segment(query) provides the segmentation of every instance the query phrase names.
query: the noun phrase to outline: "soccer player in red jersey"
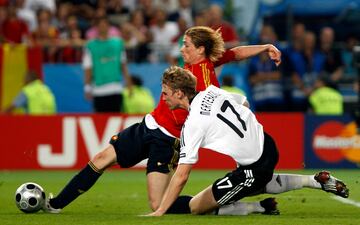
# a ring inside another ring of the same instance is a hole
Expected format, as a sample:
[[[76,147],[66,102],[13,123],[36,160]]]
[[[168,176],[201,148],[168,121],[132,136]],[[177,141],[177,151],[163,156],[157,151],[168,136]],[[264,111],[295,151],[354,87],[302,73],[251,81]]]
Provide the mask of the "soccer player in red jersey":
[[[233,48],[229,50],[225,50],[224,46],[224,42],[221,36],[220,30],[214,30],[211,28],[203,26],[196,26],[188,29],[185,33],[181,52],[185,63],[184,68],[192,72],[197,79],[197,83],[196,90],[199,91],[205,90],[209,85],[220,86],[215,73],[215,68],[231,61],[240,61],[256,55],[262,52],[266,51],[271,59],[278,65],[281,63],[281,52],[274,46],[270,44],[262,45],[240,46]],[[169,110],[161,96],[159,104],[151,114],[155,118],[156,122],[168,130],[174,136],[179,137],[181,128],[187,115],[186,110]]]

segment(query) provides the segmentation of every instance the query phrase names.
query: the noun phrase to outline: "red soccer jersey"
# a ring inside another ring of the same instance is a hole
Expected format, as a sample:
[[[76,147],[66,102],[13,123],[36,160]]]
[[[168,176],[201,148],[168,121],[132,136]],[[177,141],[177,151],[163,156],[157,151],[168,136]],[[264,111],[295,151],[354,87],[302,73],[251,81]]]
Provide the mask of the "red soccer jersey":
[[[158,124],[163,127],[173,135],[180,138],[181,129],[185,121],[188,114],[188,110],[180,109],[170,110],[165,102],[162,98],[161,94],[159,103],[151,114],[155,119]],[[197,91],[201,91],[205,90],[208,86],[213,85],[219,88],[219,83],[216,76],[214,68],[214,63],[209,60],[210,59],[206,59],[196,64],[185,64],[184,68],[192,72],[197,78],[197,85],[196,87]],[[224,54],[222,58],[215,62],[215,65],[218,66],[224,63],[234,60],[234,54],[231,50],[227,50]]]
[[[29,33],[27,25],[25,22],[19,19],[7,19],[2,25],[2,30],[4,37],[7,42],[14,43],[22,43],[24,37]]]

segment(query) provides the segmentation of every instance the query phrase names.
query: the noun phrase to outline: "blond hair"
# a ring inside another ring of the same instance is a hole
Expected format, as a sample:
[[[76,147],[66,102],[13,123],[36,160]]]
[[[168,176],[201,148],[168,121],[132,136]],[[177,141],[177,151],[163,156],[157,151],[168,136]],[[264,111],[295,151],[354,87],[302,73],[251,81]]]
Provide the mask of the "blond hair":
[[[162,80],[162,84],[164,84],[171,88],[173,91],[177,90],[181,90],[189,99],[193,97],[196,93],[196,83],[197,81],[195,76],[189,71],[180,67],[176,66],[172,66],[165,70],[163,74]]]
[[[208,58],[213,62],[217,61],[223,54],[225,51],[224,43],[220,30],[220,28],[216,30],[216,31],[209,27],[205,26],[195,26],[190,28],[185,31],[185,35],[189,37],[196,48],[198,48],[202,46],[205,48],[205,54],[206,58]]]

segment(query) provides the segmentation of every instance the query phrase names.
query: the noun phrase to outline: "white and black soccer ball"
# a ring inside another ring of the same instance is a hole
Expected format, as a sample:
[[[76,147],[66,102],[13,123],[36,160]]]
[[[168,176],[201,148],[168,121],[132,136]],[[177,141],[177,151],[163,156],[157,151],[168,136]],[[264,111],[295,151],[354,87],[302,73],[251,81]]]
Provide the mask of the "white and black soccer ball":
[[[45,201],[45,193],[42,187],[39,185],[35,183],[31,182],[28,182],[23,184],[16,190],[15,195],[15,202],[17,207],[22,211],[26,213],[34,213],[40,210],[42,207]]]

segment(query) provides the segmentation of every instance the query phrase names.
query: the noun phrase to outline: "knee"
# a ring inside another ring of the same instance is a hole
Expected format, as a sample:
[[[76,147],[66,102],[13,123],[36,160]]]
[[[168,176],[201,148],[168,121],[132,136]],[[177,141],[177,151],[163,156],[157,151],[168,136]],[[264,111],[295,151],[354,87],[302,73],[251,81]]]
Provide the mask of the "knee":
[[[91,161],[96,165],[96,163],[97,163],[101,161],[105,161],[104,160],[106,156],[107,155],[103,152],[105,151],[102,151],[100,152],[95,155]]]
[[[196,215],[202,214],[201,213],[199,209],[199,207],[197,207],[196,203],[193,202],[195,201],[190,201],[189,205],[191,214]]]
[[[112,165],[114,160],[114,157],[108,154],[110,153],[106,151],[101,151],[95,155],[91,161],[96,167],[97,169],[102,170],[106,169],[107,167]]]

